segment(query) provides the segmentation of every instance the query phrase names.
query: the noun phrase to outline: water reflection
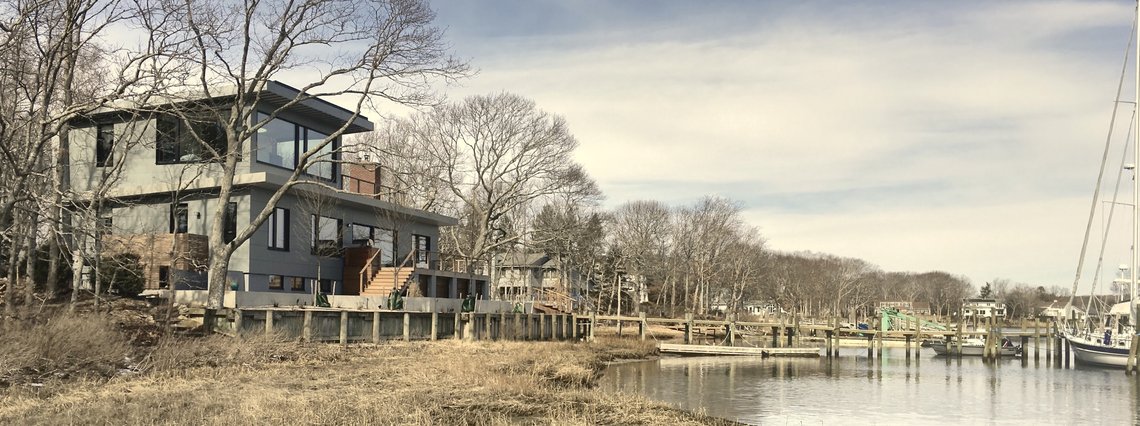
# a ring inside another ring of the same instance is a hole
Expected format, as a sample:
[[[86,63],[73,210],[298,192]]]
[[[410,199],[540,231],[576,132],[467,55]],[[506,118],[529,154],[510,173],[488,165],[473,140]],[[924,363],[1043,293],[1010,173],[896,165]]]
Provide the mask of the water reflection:
[[[687,409],[704,409],[710,414],[752,423],[880,423],[901,418],[923,423],[963,423],[967,422],[1069,424],[1079,423],[1140,424],[1140,381],[1117,370],[1082,367],[1056,368],[1047,363],[1032,362],[1023,365],[1017,358],[985,363],[978,357],[948,358],[930,356],[907,357],[903,350],[886,348],[882,357],[867,357],[865,351],[843,349],[837,358],[764,359],[719,357],[675,358],[610,366],[603,380],[603,388],[637,393]]]

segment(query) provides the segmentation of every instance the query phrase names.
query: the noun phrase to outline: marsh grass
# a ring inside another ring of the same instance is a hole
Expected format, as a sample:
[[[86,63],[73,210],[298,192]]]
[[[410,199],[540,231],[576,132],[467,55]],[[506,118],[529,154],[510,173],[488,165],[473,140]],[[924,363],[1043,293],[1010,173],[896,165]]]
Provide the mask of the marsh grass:
[[[621,359],[650,357],[656,353],[652,343],[608,338],[590,343],[536,342],[392,342],[376,345],[364,344],[347,346],[297,343],[274,336],[237,339],[217,336],[202,338],[178,338],[159,341],[139,363],[140,373],[66,383],[48,395],[0,390],[0,424],[413,424],[417,425],[596,424],[648,425],[701,424],[727,424],[719,419],[677,410],[635,395],[609,393],[594,389],[604,364]],[[110,351],[106,358],[72,354],[72,359],[104,360],[123,355],[117,343],[96,345]]]

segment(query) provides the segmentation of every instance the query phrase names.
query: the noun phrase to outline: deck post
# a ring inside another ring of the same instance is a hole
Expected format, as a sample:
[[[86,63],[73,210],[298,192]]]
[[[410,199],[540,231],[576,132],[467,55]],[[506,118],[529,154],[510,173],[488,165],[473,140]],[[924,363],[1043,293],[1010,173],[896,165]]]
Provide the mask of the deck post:
[[[453,310],[453,338],[457,340],[462,339],[461,330],[461,310]]]
[[[587,341],[595,341],[595,328],[597,321],[597,316],[596,311],[592,311],[590,318],[587,339]],[[686,336],[686,344],[689,341],[688,336]]]
[[[431,316],[431,323],[430,336],[429,340],[434,341],[438,339],[438,313],[433,309]],[[434,305],[434,301],[432,304]]]
[[[492,314],[487,312],[484,316],[485,325],[484,323],[484,333],[483,340],[492,340]]]
[[[685,344],[692,344],[693,326],[693,313],[685,313],[685,333],[684,340]]]
[[[234,322],[234,336],[240,339],[242,332],[243,312],[239,309],[235,309],[232,311],[235,315]]]
[[[638,328],[639,335],[639,339],[643,341],[646,340],[647,325],[646,320],[646,312],[639,312],[639,330]]]
[[[577,314],[572,313],[570,316],[570,336],[572,340],[577,341],[579,332],[578,327],[578,318]]]
[[[729,321],[726,325],[726,338],[728,346],[732,347],[735,346],[736,324],[736,319],[734,313],[729,319]]]
[[[1036,364],[1039,360],[1040,354],[1040,335],[1039,322],[1035,317],[1033,325],[1033,356]]]
[[[963,318],[959,318],[957,326],[957,330],[954,342],[955,351],[956,357],[961,358],[961,346],[963,335],[964,322]]]
[[[504,336],[504,327],[506,315],[501,309],[499,313],[499,318],[498,327],[495,334],[495,340],[503,340]]]
[[[1021,359],[1021,363],[1024,367],[1028,364],[1028,356],[1027,352],[1029,337],[1026,335],[1022,335],[1020,340],[1020,344],[1022,349]]]
[[[912,354],[911,346],[912,342],[912,337],[909,333],[904,335],[905,343],[905,347],[906,359],[908,360],[911,358]]]
[[[403,338],[405,342],[410,341],[410,335],[411,337],[410,328],[410,312],[403,312]]]
[[[877,358],[881,359],[883,352],[883,345],[884,347],[883,341],[885,330],[880,330],[877,334],[877,342],[876,347],[877,345],[876,354]]]
[[[381,320],[380,311],[373,311],[372,314],[372,339],[373,343],[379,344],[380,340]]]
[[[265,317],[265,327],[264,331],[266,336],[273,334],[274,324],[274,311],[267,309],[265,312],[266,316]]]
[[[916,358],[920,356],[921,349],[923,340],[922,333],[922,321],[921,317],[916,317],[916,326],[915,343],[914,354]]]
[[[538,313],[538,339],[536,340],[542,341],[546,340],[546,332],[545,328],[546,318],[547,315],[544,313]]]
[[[1060,340],[1063,348],[1064,358],[1064,367],[1069,369],[1070,365],[1070,353],[1071,353],[1069,341],[1066,339],[1061,338]]]
[[[312,342],[312,310],[305,310],[303,317],[302,339],[307,342]]]
[[[869,360],[874,358],[874,334],[870,332],[867,336],[867,352]]]
[[[340,312],[339,321],[339,337],[338,342],[342,345],[347,345],[348,341],[348,312],[344,310]]]

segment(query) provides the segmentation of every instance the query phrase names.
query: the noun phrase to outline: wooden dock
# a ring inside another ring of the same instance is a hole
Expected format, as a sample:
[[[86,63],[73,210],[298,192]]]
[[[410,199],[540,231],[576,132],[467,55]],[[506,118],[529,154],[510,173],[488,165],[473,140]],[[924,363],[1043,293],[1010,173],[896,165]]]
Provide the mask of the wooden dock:
[[[658,349],[662,353],[689,355],[736,356],[784,357],[820,357],[820,348],[789,348],[785,347],[777,348],[745,347],[721,346],[659,343]]]

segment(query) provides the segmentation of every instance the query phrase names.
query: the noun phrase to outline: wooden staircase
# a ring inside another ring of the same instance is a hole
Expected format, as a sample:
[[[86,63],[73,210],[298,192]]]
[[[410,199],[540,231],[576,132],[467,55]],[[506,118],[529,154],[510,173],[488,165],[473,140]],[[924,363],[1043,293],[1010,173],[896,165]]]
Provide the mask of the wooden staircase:
[[[394,288],[403,290],[407,288],[415,275],[415,268],[409,267],[396,268],[394,267],[382,267],[372,276],[370,281],[364,286],[360,293],[361,296],[388,296]]]

